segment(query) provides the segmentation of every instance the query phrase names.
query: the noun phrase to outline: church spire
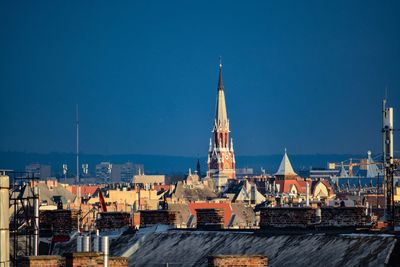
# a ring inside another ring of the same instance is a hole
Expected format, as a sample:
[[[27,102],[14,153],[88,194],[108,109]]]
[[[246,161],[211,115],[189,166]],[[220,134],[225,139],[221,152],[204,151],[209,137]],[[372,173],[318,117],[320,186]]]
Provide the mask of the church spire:
[[[222,61],[220,56],[219,61],[219,76],[218,87],[218,91],[223,90],[224,90],[223,80],[222,75]]]
[[[220,57],[219,67],[218,88],[217,93],[215,118],[212,133],[213,139],[213,149],[210,142],[210,146],[207,163],[208,167],[207,176],[214,179],[215,185],[218,190],[222,190],[227,184],[229,179],[236,179],[236,166],[233,148],[233,144],[232,140],[229,147],[230,134],[225,97],[224,87],[222,73],[222,63]]]
[[[214,130],[221,128],[226,130],[229,131],[229,124],[227,116],[226,104],[225,99],[224,88],[222,74],[222,65],[221,60],[220,58],[219,71],[218,91],[217,98],[217,102],[215,124],[216,124]]]

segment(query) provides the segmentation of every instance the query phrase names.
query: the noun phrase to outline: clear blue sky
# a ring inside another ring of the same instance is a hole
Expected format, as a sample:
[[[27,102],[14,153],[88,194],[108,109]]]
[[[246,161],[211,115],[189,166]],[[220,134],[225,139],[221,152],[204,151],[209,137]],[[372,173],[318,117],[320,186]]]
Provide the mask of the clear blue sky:
[[[395,106],[396,123],[400,129],[400,1],[289,1],[0,1],[0,119],[2,128],[0,132],[0,150],[36,152],[72,152],[75,148],[75,104],[79,102],[81,123],[81,150],[87,153],[132,153],[201,156],[206,156],[214,115],[218,73],[218,57],[223,56],[225,89],[232,134],[237,155],[280,154],[286,146],[291,154],[326,153],[364,153],[369,149],[380,151],[381,101],[387,86],[391,104]]]

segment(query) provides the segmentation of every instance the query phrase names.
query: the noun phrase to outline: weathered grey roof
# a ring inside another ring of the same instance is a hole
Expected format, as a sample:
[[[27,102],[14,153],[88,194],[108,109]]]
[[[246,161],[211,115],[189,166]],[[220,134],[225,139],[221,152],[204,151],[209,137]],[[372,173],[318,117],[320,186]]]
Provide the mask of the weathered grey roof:
[[[165,266],[167,263],[172,266],[207,266],[207,258],[211,255],[264,255],[268,257],[270,266],[304,266],[308,267],[319,266],[329,267],[356,266],[386,266],[385,261],[396,255],[392,255],[396,241],[395,237],[367,235],[326,235],[322,234],[274,235],[261,235],[256,233],[246,232],[214,231],[207,232],[203,231],[184,231],[172,230],[167,232],[153,233],[136,238],[123,235],[118,239],[112,242],[110,248],[111,255],[128,257],[130,266]],[[114,248],[114,244],[124,244],[123,247]]]
[[[74,202],[76,196],[62,186],[58,184],[54,187],[50,188],[44,183],[39,183],[35,186],[37,186],[39,190],[39,199],[41,202],[45,201],[49,204],[55,204],[54,199],[55,196],[60,197],[64,205],[65,204]],[[32,195],[32,190],[30,186],[26,185],[22,188],[21,192],[23,197],[33,196]]]
[[[231,203],[232,211],[234,215],[235,215],[231,225],[234,226],[244,227],[248,226],[252,226],[256,224],[256,219],[255,214],[253,210],[250,206],[243,203]]]
[[[190,200],[190,201],[205,200],[212,198],[216,198],[217,194],[214,192],[208,187],[201,184],[196,186],[188,186],[181,182],[178,182],[172,195],[172,197],[177,197],[175,198]]]
[[[176,217],[176,223],[180,225],[184,225],[188,223],[191,216],[191,213],[188,205],[183,203],[169,203],[168,206],[168,210],[175,211],[177,212]],[[195,222],[195,216],[192,221],[192,224],[196,223]]]

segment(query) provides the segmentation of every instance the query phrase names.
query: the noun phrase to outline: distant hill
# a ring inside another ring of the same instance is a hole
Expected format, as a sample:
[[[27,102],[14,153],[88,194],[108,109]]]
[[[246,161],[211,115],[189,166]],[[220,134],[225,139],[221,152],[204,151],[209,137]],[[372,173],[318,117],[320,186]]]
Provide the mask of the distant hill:
[[[102,161],[109,161],[115,164],[128,162],[144,164],[145,173],[161,173],[170,175],[187,173],[189,168],[195,169],[198,157],[169,156],[165,155],[140,155],[136,154],[114,155],[80,154],[80,163],[89,163],[89,171],[93,173],[95,165]],[[48,164],[52,166],[52,171],[54,176],[61,174],[63,162],[68,164],[69,172],[75,174],[75,154],[71,153],[49,153],[45,154],[18,152],[0,152],[0,169],[10,169],[22,171],[25,169],[25,165],[32,163]],[[289,157],[295,170],[308,169],[311,167],[326,167],[328,162],[338,162],[346,160],[350,158],[365,158],[367,155],[335,154],[325,154],[301,155],[289,154]],[[282,155],[260,155],[258,156],[236,156],[237,168],[242,168],[246,167],[253,168],[255,172],[259,172],[262,166],[268,173],[272,173],[276,171],[282,158]],[[200,158],[202,173],[205,174],[207,167],[207,157]]]

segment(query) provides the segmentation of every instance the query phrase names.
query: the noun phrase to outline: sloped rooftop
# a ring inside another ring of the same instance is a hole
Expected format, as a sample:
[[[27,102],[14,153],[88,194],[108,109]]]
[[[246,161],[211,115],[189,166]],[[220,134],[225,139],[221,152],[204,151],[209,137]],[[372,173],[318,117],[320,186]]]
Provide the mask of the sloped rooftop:
[[[183,199],[191,201],[205,200],[215,198],[217,197],[217,194],[214,192],[208,187],[201,184],[194,186],[185,185],[184,183],[180,182],[178,182],[172,195],[172,196],[179,199]]]
[[[395,250],[396,239],[391,236],[365,235],[333,235],[323,234],[281,235],[268,236],[249,232],[212,231],[208,232],[202,231],[187,231],[172,230],[163,232],[151,232],[147,235],[139,238],[130,238],[122,236],[111,244],[111,255],[128,256],[130,266],[165,266],[167,263],[172,266],[207,266],[207,257],[211,255],[264,255],[269,258],[270,266],[322,266],[326,267],[335,266],[391,266],[384,263],[393,261],[391,253]],[[119,244],[124,243],[123,247],[114,248],[113,244]]]
[[[397,266],[400,255],[400,245],[396,237],[389,235],[367,234],[356,234],[292,233],[277,234],[269,233],[260,233],[252,231],[212,231],[168,230],[168,226],[158,225],[153,227],[143,228],[136,232],[129,231],[122,234],[101,233],[110,236],[111,241],[110,248],[110,255],[128,257],[130,266],[166,266],[167,262],[171,266],[207,266],[207,257],[214,255],[263,255],[268,257],[270,266],[286,266],[307,267],[320,266],[329,267],[368,266],[372,267],[379,266]],[[76,251],[76,234],[69,242],[56,244],[53,255]]]

